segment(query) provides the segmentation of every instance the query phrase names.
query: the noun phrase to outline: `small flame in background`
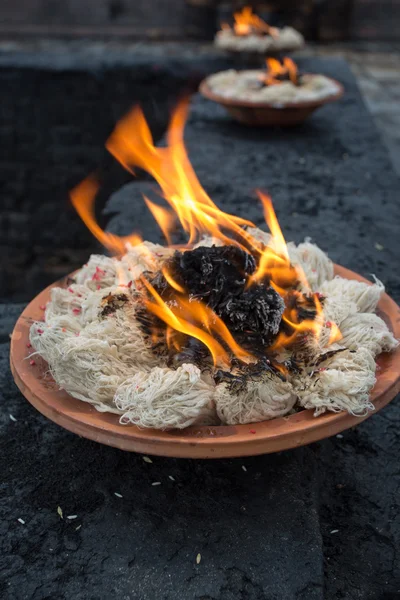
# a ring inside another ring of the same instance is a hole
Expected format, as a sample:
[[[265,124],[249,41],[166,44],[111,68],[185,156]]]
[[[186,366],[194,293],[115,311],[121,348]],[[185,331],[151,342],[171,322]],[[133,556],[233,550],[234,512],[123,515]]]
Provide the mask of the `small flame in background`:
[[[274,85],[282,83],[282,80],[289,79],[296,86],[298,82],[298,72],[297,67],[293,60],[288,57],[284,57],[282,62],[274,58],[266,58],[266,66],[267,70],[265,75],[263,75],[263,82],[267,85]]]
[[[167,133],[167,147],[156,147],[141,108],[136,107],[118,123],[106,144],[107,149],[127,170],[133,173],[133,167],[139,167],[151,174],[160,186],[163,198],[168,202],[171,211],[143,198],[170,245],[178,221],[188,237],[188,244],[180,250],[189,249],[205,235],[210,235],[226,244],[233,244],[252,254],[257,261],[257,269],[247,282],[249,286],[265,282],[273,286],[285,300],[297,293],[300,299],[301,293],[292,291],[300,281],[305,289],[309,289],[303,270],[291,264],[287,247],[270,198],[265,194],[257,192],[263,206],[265,219],[272,235],[268,247],[257,241],[251,234],[252,223],[245,219],[221,211],[203,189],[190,163],[183,140],[183,133],[188,111],[188,100],[179,104],[172,117]],[[255,357],[236,342],[224,322],[205,304],[190,297],[186,290],[176,282],[164,265],[163,274],[174,292],[173,302],[166,303],[143,275],[137,283],[148,290],[144,301],[147,309],[167,325],[167,344],[180,350],[179,334],[186,334],[199,340],[208,347],[215,364],[229,365],[229,353],[246,362],[256,361]],[[120,256],[126,253],[126,243],[135,246],[143,241],[137,234],[121,237],[103,231],[95,219],[94,202],[100,185],[92,175],[71,192],[71,200],[78,213],[90,230],[111,253]],[[299,335],[309,333],[318,339],[324,324],[323,310],[318,294],[309,292],[316,318],[300,320],[297,310],[286,306],[283,318],[288,332],[279,334],[271,349],[277,351],[293,344]],[[340,338],[340,331],[331,323],[331,342]]]
[[[260,34],[267,34],[275,38],[279,37],[279,29],[270,26],[258,16],[254,14],[252,8],[248,6],[246,6],[239,12],[234,13],[234,19],[233,30],[237,36],[245,36],[253,33]],[[228,24],[225,23],[221,25],[221,29],[232,29]]]

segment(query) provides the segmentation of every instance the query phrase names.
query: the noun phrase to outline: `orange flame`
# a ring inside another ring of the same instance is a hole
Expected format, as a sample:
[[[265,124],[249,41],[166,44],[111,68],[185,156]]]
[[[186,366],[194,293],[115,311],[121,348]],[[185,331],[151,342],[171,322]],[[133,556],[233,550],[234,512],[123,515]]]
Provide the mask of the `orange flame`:
[[[126,169],[132,172],[133,167],[140,167],[153,176],[160,186],[164,197],[172,210],[168,210],[145,198],[145,202],[170,244],[177,220],[189,237],[187,249],[205,234],[221,240],[225,244],[233,244],[251,253],[256,258],[257,268],[247,285],[260,284],[272,285],[285,300],[301,282],[303,289],[310,290],[301,268],[291,265],[288,250],[270,198],[262,193],[258,193],[271,234],[268,244],[263,244],[252,236],[251,231],[254,226],[250,221],[221,211],[203,189],[188,158],[183,138],[184,125],[187,117],[188,105],[186,101],[179,105],[172,118],[167,134],[167,147],[156,147],[142,111],[137,107],[118,123],[106,144],[108,149]],[[174,292],[173,300],[166,303],[145,278],[141,279],[152,299],[145,298],[146,308],[166,324],[166,342],[178,350],[183,339],[183,334],[196,338],[207,346],[215,364],[229,364],[229,356],[233,355],[246,362],[255,360],[254,356],[238,344],[223,321],[206,305],[190,297],[165,266],[161,269],[165,278]],[[122,237],[104,232],[98,224],[94,215],[94,202],[99,186],[94,177],[89,177],[71,192],[71,199],[78,213],[91,231],[111,252],[120,255],[125,253],[127,243],[135,245],[141,242],[141,238],[134,234]],[[286,332],[281,332],[270,350],[276,351],[283,347],[293,344],[299,334],[309,332],[318,339],[324,322],[322,307],[318,295],[314,294],[315,319],[300,320],[295,309],[287,307],[283,316]],[[336,325],[332,324],[330,343],[339,339],[340,333]],[[117,278],[121,285],[126,285],[125,274],[122,269]]]
[[[328,342],[328,345],[330,345],[337,342],[341,340],[342,338],[343,337],[337,324],[333,322],[330,322],[330,327],[331,331]]]
[[[99,225],[94,214],[94,209],[95,199],[100,186],[92,175],[82,182],[70,192],[70,197],[73,205],[81,218],[91,232],[99,241],[103,245],[113,254],[118,255],[122,255],[126,253],[126,244],[136,245],[142,242],[141,237],[134,233],[128,236],[121,237],[104,231]]]
[[[165,198],[173,210],[173,216],[164,209],[146,199],[147,204],[168,241],[170,242],[172,226],[177,215],[182,227],[189,237],[188,244],[192,244],[204,234],[210,235],[220,240],[225,244],[234,244],[244,247],[249,236],[243,229],[244,225],[253,226],[250,221],[221,211],[210,198],[202,187],[189,161],[183,139],[184,125],[187,117],[188,101],[183,101],[178,106],[172,118],[167,134],[168,146],[163,148],[156,147],[142,111],[137,107],[118,123],[106,144],[107,149],[130,173],[135,165],[149,172],[159,184]],[[239,239],[233,239],[226,234],[226,230]]]
[[[258,190],[258,195],[263,205],[265,220],[271,232],[271,239],[269,243],[263,250],[259,259],[258,267],[256,271],[250,279],[250,284],[256,283],[265,280],[269,280],[272,286],[285,298],[287,288],[294,288],[300,281],[305,288],[309,288],[305,275],[301,267],[291,265],[286,243],[272,204],[271,198]]]
[[[282,321],[288,326],[290,333],[288,333],[281,331],[273,344],[270,348],[271,351],[278,351],[283,348],[292,346],[298,339],[300,335],[306,335],[310,334],[317,340],[319,339],[322,329],[324,323],[323,310],[318,294],[313,294],[312,297],[314,304],[316,313],[314,318],[301,320],[299,318],[298,311],[294,308],[286,308],[282,317]]]
[[[176,296],[171,304],[166,304],[158,293],[146,278],[142,276],[141,280],[153,298],[154,302],[149,300],[145,302],[147,310],[155,315],[174,330],[199,340],[208,348],[213,359],[214,365],[221,364],[230,365],[229,354],[224,346],[227,346],[236,357],[245,362],[255,361],[256,359],[236,342],[226,325],[211,309],[201,302],[181,296]],[[168,336],[171,342],[171,331]],[[174,283],[174,289],[179,284]],[[223,345],[219,340],[223,340]]]
[[[267,71],[263,78],[265,85],[274,85],[282,83],[282,79],[288,78],[293,84],[297,85],[298,81],[298,72],[297,67],[293,60],[287,57],[285,57],[282,62],[274,58],[267,58],[266,63]]]
[[[236,35],[243,36],[253,33],[270,35],[275,38],[279,37],[279,29],[270,26],[258,16],[254,14],[252,8],[248,6],[246,6],[239,12],[234,13],[234,23],[233,28]],[[225,29],[230,26],[222,25],[222,29]]]

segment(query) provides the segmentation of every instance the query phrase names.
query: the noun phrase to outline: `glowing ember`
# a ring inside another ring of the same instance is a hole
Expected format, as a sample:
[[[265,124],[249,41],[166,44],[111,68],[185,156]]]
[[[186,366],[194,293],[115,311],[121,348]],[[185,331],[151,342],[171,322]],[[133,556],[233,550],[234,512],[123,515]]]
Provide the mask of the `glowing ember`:
[[[242,9],[242,11],[234,13],[234,20],[233,29],[236,36],[244,36],[252,34],[265,35],[269,35],[275,38],[279,37],[279,29],[270,26],[258,16],[254,14],[252,8],[247,6]],[[227,29],[231,27],[226,24],[222,24],[222,29]]]
[[[177,222],[187,234],[188,242],[173,254],[173,249],[156,272],[150,270],[136,278],[134,293],[139,294],[146,314],[144,320],[153,340],[163,340],[170,353],[186,357],[196,339],[195,350],[212,357],[214,366],[229,367],[265,361],[279,372],[286,370],[279,356],[285,348],[294,348],[309,337],[317,343],[325,323],[323,309],[324,297],[310,291],[305,274],[299,266],[291,264],[288,249],[270,199],[266,194],[258,193],[271,234],[268,240],[260,241],[253,236],[254,225],[246,219],[221,211],[203,189],[191,165],[184,145],[183,134],[188,105],[183,101],[174,113],[167,134],[167,147],[155,147],[148,125],[141,110],[136,108],[118,123],[106,145],[111,154],[130,172],[137,166],[151,174],[158,183],[170,209],[164,208],[145,198],[146,203],[171,248]],[[94,216],[94,205],[98,184],[92,176],[71,192],[72,203],[92,233],[114,254],[123,255],[127,244],[134,247],[142,242],[136,233],[122,238],[102,231]],[[286,73],[291,77],[295,76],[292,63],[286,58],[279,71],[273,62],[274,78]],[[122,287],[129,288],[129,282],[123,269],[119,266],[118,279]],[[331,322],[330,343],[341,337],[336,325]],[[210,235],[216,245],[203,247],[200,240]],[[141,251],[145,256],[145,246],[140,244]]]

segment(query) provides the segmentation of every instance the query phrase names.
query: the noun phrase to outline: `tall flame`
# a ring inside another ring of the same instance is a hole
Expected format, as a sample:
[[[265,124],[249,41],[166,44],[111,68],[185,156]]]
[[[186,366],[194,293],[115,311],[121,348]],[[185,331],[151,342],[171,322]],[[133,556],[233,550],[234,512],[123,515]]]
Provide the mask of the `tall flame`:
[[[171,246],[174,229],[178,221],[188,236],[187,250],[205,234],[220,240],[225,244],[233,244],[252,254],[256,260],[257,266],[255,273],[248,279],[248,285],[272,285],[286,301],[300,282],[303,289],[309,290],[305,276],[301,268],[291,264],[287,246],[270,199],[266,194],[258,193],[271,234],[268,244],[263,244],[253,237],[251,232],[254,225],[246,219],[221,211],[203,189],[188,158],[183,138],[184,125],[187,117],[188,104],[185,100],[176,109],[167,132],[167,146],[156,147],[142,111],[137,107],[117,124],[106,145],[111,154],[131,173],[134,167],[140,167],[153,176],[160,186],[163,196],[170,208],[164,208],[145,198],[147,205]],[[186,290],[175,280],[164,265],[162,272],[174,295],[172,301],[165,302],[143,274],[140,278],[145,289],[144,300],[147,309],[166,324],[166,342],[177,350],[181,348],[181,342],[187,335],[197,339],[208,348],[215,364],[229,364],[229,356],[233,355],[245,362],[255,361],[255,356],[239,345],[223,321],[205,304],[189,296]],[[103,231],[96,220],[94,213],[94,204],[99,185],[94,177],[89,177],[71,192],[71,199],[77,211],[90,230],[112,253],[120,255],[125,253],[127,244],[136,245],[142,241],[137,234],[121,237]],[[301,320],[297,312],[287,304],[283,317],[285,332],[280,334],[272,347],[274,351],[294,343],[299,335],[309,331],[317,340],[324,323],[323,310],[319,296],[310,292],[302,296],[299,291],[299,303],[304,298],[313,304],[315,317]],[[331,341],[337,340],[340,333],[335,324],[331,324]],[[122,271],[119,277],[121,285],[128,284]]]
[[[241,36],[248,35],[251,33],[264,33],[276,38],[279,36],[279,29],[270,26],[254,13],[251,7],[246,6],[239,12],[234,12],[234,22],[233,29],[236,35]],[[223,29],[227,27],[226,25],[222,25]]]
[[[128,170],[133,173],[133,167],[139,167],[151,174],[161,187],[163,194],[173,211],[173,216],[147,199],[147,204],[167,239],[171,241],[171,226],[177,216],[183,229],[188,235],[188,244],[192,244],[206,234],[221,240],[225,244],[234,244],[245,247],[249,238],[242,226],[253,226],[250,221],[221,211],[210,198],[202,187],[189,161],[183,139],[183,132],[188,110],[188,102],[185,100],[179,104],[172,118],[167,134],[167,147],[160,148],[155,146],[143,113],[140,108],[136,108],[118,123],[106,144],[107,150]],[[236,238],[228,237],[226,231]]]
[[[256,271],[250,279],[251,284],[265,280],[270,281],[271,285],[285,298],[287,288],[295,287],[297,282],[301,282],[304,288],[309,288],[305,275],[301,267],[291,265],[286,243],[272,204],[271,198],[258,190],[258,195],[262,203],[264,210],[264,216],[271,233],[271,239],[268,245],[262,250],[259,258],[258,267]]]
[[[70,192],[71,201],[77,212],[85,224],[91,232],[98,240],[102,244],[114,255],[121,255],[125,254],[127,244],[135,245],[139,244],[142,240],[140,236],[134,233],[128,236],[121,237],[105,231],[101,228],[96,219],[94,212],[95,199],[100,186],[94,176],[90,176],[82,182]]]

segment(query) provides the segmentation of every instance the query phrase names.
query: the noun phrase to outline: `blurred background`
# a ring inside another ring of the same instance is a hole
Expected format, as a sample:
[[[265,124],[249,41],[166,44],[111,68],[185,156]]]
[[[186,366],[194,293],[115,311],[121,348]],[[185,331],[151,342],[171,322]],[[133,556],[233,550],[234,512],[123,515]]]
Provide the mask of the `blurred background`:
[[[0,26],[1,35],[24,37],[28,35],[78,37],[82,36],[101,37],[114,35],[131,39],[185,39],[194,36],[200,39],[212,39],[220,19],[243,5],[241,1],[193,0],[67,0],[61,2],[55,0],[16,0],[2,4]],[[319,0],[278,0],[269,2],[247,2],[271,24],[285,24],[294,26],[310,40],[333,41],[348,39],[357,40],[395,40],[398,35],[400,4],[399,0]]]
[[[212,40],[221,23],[231,19],[233,11],[242,7],[245,3],[208,0],[14,0],[0,5],[0,250],[2,258],[0,269],[0,302],[25,302],[46,285],[81,265],[98,246],[69,205],[68,191],[94,169],[100,169],[105,180],[98,204],[99,220],[104,227],[111,216],[103,211],[107,198],[130,178],[105,152],[104,143],[115,122],[137,101],[143,105],[157,140],[163,135],[171,106],[182,90],[195,90],[203,75],[232,65],[232,61],[212,46]],[[348,60],[390,154],[396,171],[400,172],[400,84],[398,75],[400,16],[400,0],[278,0],[274,2],[250,2],[256,12],[272,25],[292,25],[306,36],[307,48],[296,55],[340,56]]]

